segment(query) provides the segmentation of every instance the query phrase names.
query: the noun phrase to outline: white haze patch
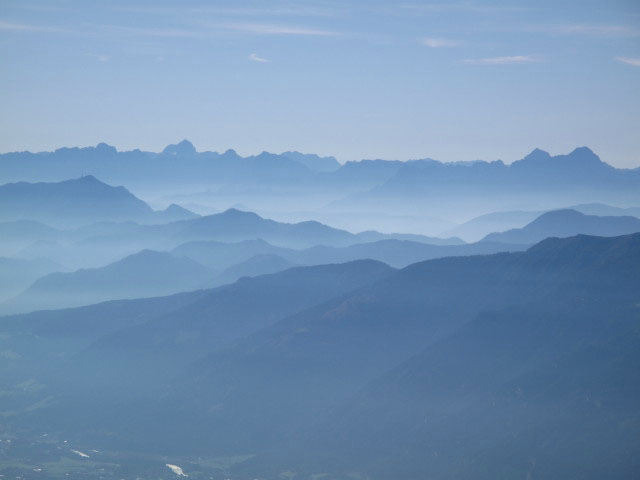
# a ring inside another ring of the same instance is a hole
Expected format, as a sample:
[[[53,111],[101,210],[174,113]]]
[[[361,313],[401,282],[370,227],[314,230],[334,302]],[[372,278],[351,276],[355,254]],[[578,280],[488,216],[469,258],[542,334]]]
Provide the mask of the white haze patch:
[[[166,466],[172,470],[176,475],[181,476],[187,477],[189,475],[186,475],[183,471],[181,467],[174,465],[170,464],[166,464]]]

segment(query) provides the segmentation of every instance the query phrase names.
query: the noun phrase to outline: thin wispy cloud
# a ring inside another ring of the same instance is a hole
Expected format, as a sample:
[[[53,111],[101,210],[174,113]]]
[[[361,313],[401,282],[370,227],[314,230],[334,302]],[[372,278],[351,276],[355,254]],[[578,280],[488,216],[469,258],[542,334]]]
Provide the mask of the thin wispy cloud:
[[[286,16],[297,17],[314,16],[329,17],[337,14],[337,8],[305,5],[286,4],[288,5],[270,6],[270,8],[248,7],[237,7],[207,6],[190,8],[178,7],[120,6],[114,8],[114,10],[132,13],[167,15],[174,15],[180,13],[186,13],[207,14],[219,16],[238,17],[269,17]]]
[[[261,63],[267,63],[271,61],[267,59],[259,56],[259,55],[255,53],[251,53],[248,58],[250,60],[254,62]]]
[[[111,57],[109,55],[92,53],[85,53],[84,55],[95,59],[100,62],[107,62],[109,61]]]
[[[11,31],[15,32],[36,33],[67,33],[68,30],[56,27],[37,25],[7,22],[5,21],[0,21],[0,31]]]
[[[483,58],[467,59],[460,60],[461,62],[466,64],[473,65],[499,65],[522,64],[540,62],[541,60],[537,57],[532,56],[528,55],[518,55],[516,56],[507,56]]]
[[[430,48],[440,48],[455,47],[460,45],[460,42],[454,40],[439,38],[424,38],[420,40],[422,44]]]
[[[615,57],[614,59],[619,62],[638,67],[640,67],[640,58],[624,57]]]
[[[525,28],[525,30],[534,31],[557,35],[584,35],[597,36],[620,37],[627,37],[640,36],[640,28],[625,25],[597,24],[558,24],[554,25],[538,25]]]
[[[193,29],[162,27],[153,28],[137,27],[128,27],[113,25],[104,25],[103,29],[112,33],[125,35],[154,37],[171,38],[203,38],[208,36],[206,32]]]
[[[448,2],[414,3],[407,3],[398,5],[394,5],[393,9],[398,13],[424,14],[446,12],[465,12],[485,14],[494,14],[504,12],[518,12],[528,10],[527,7],[506,4],[502,5],[491,5],[486,3],[470,1],[450,1]]]
[[[218,25],[226,29],[248,34],[261,35],[287,35],[310,36],[337,36],[341,34],[334,31],[290,25],[279,25],[259,23],[228,23]]]
[[[190,9],[192,12],[228,16],[243,16],[266,17],[287,16],[310,17],[315,16],[328,17],[336,15],[336,10],[331,8],[290,4],[289,5],[273,6],[271,8],[239,7],[203,7]]]

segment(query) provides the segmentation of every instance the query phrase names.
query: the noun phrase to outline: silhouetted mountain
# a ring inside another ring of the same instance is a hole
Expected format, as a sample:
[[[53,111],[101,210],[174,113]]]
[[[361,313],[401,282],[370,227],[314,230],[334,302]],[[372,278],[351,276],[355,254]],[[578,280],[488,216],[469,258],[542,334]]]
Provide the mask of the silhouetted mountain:
[[[197,288],[215,275],[214,271],[186,258],[176,258],[170,254],[146,250],[101,268],[80,270],[70,273],[53,273],[39,279],[20,295],[0,305],[4,313],[10,313],[47,309],[64,308],[95,303],[107,300],[125,298],[134,298],[165,295]]]
[[[525,244],[532,244],[549,237],[567,237],[581,234],[603,236],[617,236],[631,233],[640,232],[640,219],[628,216],[611,216],[605,217],[589,215],[585,215],[575,210],[567,210],[550,211],[541,215],[523,228],[515,229],[500,233],[493,233],[485,237],[483,241]]]
[[[461,244],[459,239],[437,239],[418,235],[386,234],[367,232],[356,235],[315,222],[310,221],[291,224],[265,219],[253,213],[231,209],[223,213],[165,224],[141,225],[131,222],[102,222],[84,226],[74,230],[57,232],[51,241],[47,235],[43,240],[24,242],[26,246],[19,251],[8,249],[8,253],[24,258],[46,257],[71,268],[100,267],[143,249],[166,250],[175,249],[177,255],[185,255],[203,264],[221,270],[260,254],[273,254],[281,256],[296,264],[314,264],[353,260],[361,258],[387,258],[388,253],[378,254],[376,248],[359,247],[368,251],[359,252],[358,248],[347,251],[324,249],[302,253],[290,250],[294,248],[307,248],[318,245],[341,247],[359,243],[365,238],[414,238],[419,242],[435,242],[441,244]],[[447,255],[478,253],[492,253],[497,250],[487,245],[457,249],[432,249],[433,245],[412,246],[413,242],[397,243],[399,250],[397,258],[402,258],[402,251],[414,249],[415,253],[409,254],[401,266],[413,261]],[[247,241],[233,247],[221,244]],[[499,250],[511,250],[510,246],[501,245]],[[275,245],[268,245],[261,239],[265,239]],[[196,244],[176,248],[192,242]]]
[[[587,215],[608,216],[632,216],[640,218],[640,207],[635,207],[621,208],[599,203],[589,203],[587,204],[581,204],[570,207],[571,209],[576,210]]]
[[[341,165],[333,156],[325,157],[321,157],[315,154],[305,154],[295,151],[288,151],[281,154],[281,155],[301,163],[311,170],[317,172],[331,172],[337,170]]]
[[[46,376],[51,395],[58,395],[70,386],[68,382],[105,388],[104,394],[113,395],[115,391],[137,392],[161,388],[163,383],[190,361],[207,352],[270,324],[297,311],[346,293],[388,275],[393,269],[379,262],[360,261],[349,264],[294,268],[275,274],[243,279],[233,284],[213,289],[142,300],[112,301],[92,306],[56,311],[47,311],[3,318],[0,331],[7,334],[4,345],[16,354],[7,365],[10,372],[30,372],[29,368],[38,372],[40,381]],[[79,352],[104,335],[101,340],[84,353]],[[61,356],[58,345],[61,340],[67,346]],[[66,408],[64,401],[54,408]],[[62,369],[52,380],[56,368]],[[91,388],[83,392],[90,394]]]
[[[389,239],[402,240],[424,243],[434,245],[461,245],[466,243],[463,240],[457,237],[440,238],[414,234],[390,233],[382,233],[375,231],[364,231],[357,234],[356,235],[361,242],[372,242]]]
[[[14,371],[25,371],[13,381],[34,377],[20,355],[30,351],[36,369],[59,367],[36,376],[42,387],[36,392],[10,387],[5,401],[42,401],[38,408],[6,417],[11,429],[55,432],[74,442],[99,448],[213,457],[256,455],[233,466],[233,478],[276,478],[279,473],[294,470],[300,479],[323,473],[334,480],[358,473],[360,477],[414,479],[426,472],[432,478],[511,478],[531,471],[533,457],[542,478],[575,471],[575,464],[584,465],[581,471],[625,477],[637,470],[633,453],[639,450],[635,425],[640,416],[637,337],[640,234],[611,238],[583,236],[546,240],[523,252],[449,258],[417,263],[395,273],[375,262],[290,269],[282,273],[246,279],[217,289],[143,301],[115,302],[62,312],[44,312],[2,319],[4,346],[17,353],[8,361]],[[91,329],[104,335],[84,350]],[[64,362],[58,356],[60,342],[66,344]],[[138,322],[147,308],[154,312]]]
[[[346,262],[362,259],[371,259],[381,261],[395,267],[404,267],[412,263],[441,257],[486,254],[508,251],[517,251],[525,249],[526,245],[508,244],[497,242],[482,242],[474,244],[450,245],[433,245],[414,241],[393,239],[364,243],[358,243],[344,247],[316,246],[300,250],[273,246],[262,239],[232,243],[210,242],[192,242],[181,245],[172,251],[175,255],[188,257],[202,264],[220,270],[244,262],[257,255],[275,255],[297,265],[315,265]],[[371,237],[377,237],[373,231]]]
[[[206,239],[229,242],[256,239],[263,239],[271,243],[284,246],[301,247],[320,244],[337,245],[346,245],[354,242],[356,237],[351,233],[329,227],[318,222],[309,221],[292,224],[278,222],[262,218],[254,213],[230,209],[222,213],[211,215],[192,220],[156,227],[157,232],[175,232],[174,238],[186,241],[202,240]]]
[[[535,211],[506,211],[504,212],[495,212],[482,215],[474,218],[443,233],[443,235],[451,235],[458,236],[468,241],[477,241],[494,232],[502,232],[510,229],[523,227],[539,216],[543,212]]]
[[[232,266],[246,261],[256,255],[272,255],[289,254],[295,250],[274,246],[261,239],[247,240],[233,243],[229,243],[213,241],[194,241],[183,244],[173,249],[172,253],[177,256],[183,256],[188,257],[204,265],[220,270],[224,270]]]
[[[64,267],[49,260],[40,258],[41,259],[26,260],[0,257],[0,301],[4,301],[18,294],[30,285],[37,279],[53,272],[64,271]]]
[[[327,465],[339,465],[340,471],[362,471],[375,478],[519,478],[534,472],[538,478],[551,478],[559,474],[593,479],[603,475],[618,478],[633,477],[639,468],[633,454],[640,448],[635,425],[640,418],[639,389],[640,343],[635,332],[640,321],[637,305],[640,270],[640,234],[614,238],[579,237],[546,240],[526,252],[521,259],[538,268],[544,279],[553,274],[552,264],[569,274],[554,292],[547,290],[543,301],[530,301],[507,308],[484,311],[452,335],[434,344],[377,379],[322,420],[300,451],[319,452],[307,466],[308,471],[318,471]],[[294,448],[288,458],[302,458]]]
[[[245,261],[229,267],[219,274],[212,281],[207,283],[208,286],[217,286],[232,283],[243,277],[251,277],[279,272],[296,266],[296,264],[277,255],[271,254],[262,254],[260,255],[255,255]]]
[[[377,242],[361,243],[340,248],[324,246],[317,246],[297,252],[282,255],[291,260],[303,264],[315,264],[343,262],[366,258],[375,259],[400,268],[416,262],[438,258],[496,253],[500,252],[524,250],[527,246],[497,242],[479,242],[474,244],[452,245],[431,245],[423,243],[404,240],[382,240]]]
[[[438,233],[447,227],[431,225],[431,218],[453,221],[499,210],[531,210],[542,211],[594,201],[621,205],[640,204],[640,169],[630,170],[616,169],[603,162],[589,148],[581,147],[566,155],[552,156],[538,149],[508,166],[501,161],[487,162],[482,161],[443,163],[429,159],[406,161],[365,160],[347,163],[334,170],[318,171],[317,165],[326,162],[318,157],[287,152],[280,155],[264,152],[258,155],[242,157],[232,150],[224,152],[197,152],[189,142],[184,141],[159,153],[138,151],[118,152],[111,146],[64,149],[41,153],[17,152],[0,155],[0,181],[57,181],[89,173],[111,184],[123,184],[152,199],[162,195],[165,200],[201,204],[216,208],[241,202],[261,211],[290,212],[291,203],[300,211],[322,212],[328,223],[337,224],[338,219],[367,218],[370,224],[357,223],[355,228]],[[356,224],[339,223],[350,230]],[[419,217],[418,226],[410,218]]]
[[[404,162],[396,161],[374,160],[364,160],[355,162],[347,162],[339,169],[325,175],[324,180],[331,185],[348,185],[359,188],[366,187],[370,188],[386,181],[392,177],[402,166]]]
[[[0,186],[0,218],[4,221],[21,220],[25,219],[39,221],[45,223],[65,226],[107,220],[141,220],[153,214],[152,208],[122,187],[112,187],[101,182],[91,175],[80,178],[56,183],[38,183],[32,184],[24,182]]]
[[[155,212],[155,217],[159,220],[154,223],[168,223],[176,221],[192,219],[201,217],[199,215],[176,204],[171,204],[164,210]]]
[[[523,227],[545,212],[539,211],[502,211],[500,212],[493,212],[476,217],[447,231],[443,232],[443,236],[451,235],[455,235],[459,236],[467,241],[476,241],[480,240],[489,234]],[[599,203],[573,205],[569,209],[578,211],[587,215],[608,216],[633,216],[640,217],[640,208],[621,208]]]
[[[178,220],[197,218],[197,215],[177,205],[172,205],[162,212],[155,212],[144,202],[133,195],[123,187],[112,187],[89,175],[77,179],[54,183],[37,183],[33,184],[24,182],[0,186],[0,219],[6,222],[27,220],[68,227],[104,221],[135,221],[143,223],[165,223]],[[25,229],[25,224],[13,224],[15,225],[3,224],[3,229],[15,229],[19,227]],[[38,234],[43,235],[43,230],[40,226]],[[33,233],[33,223],[29,230]]]
[[[89,174],[97,177],[111,184],[124,184],[138,192],[166,192],[168,188],[196,187],[229,186],[234,189],[238,184],[260,189],[268,186],[299,185],[310,181],[314,173],[301,162],[284,155],[277,155],[264,152],[259,155],[242,157],[230,149],[223,153],[211,152],[197,152],[189,141],[184,140],[177,144],[168,145],[161,153],[145,152],[138,150],[119,152],[113,147],[103,144],[96,147],[78,148],[62,148],[55,151],[38,153],[20,152],[0,154],[0,182],[5,183],[25,180],[33,182],[43,181],[56,182]]]
[[[161,152],[166,155],[181,156],[189,156],[194,155],[197,153],[195,148],[192,143],[185,139],[177,144],[170,144]]]
[[[33,242],[43,240],[53,241],[58,237],[59,231],[42,223],[30,220],[19,220],[15,221],[0,223],[0,250],[3,255],[11,255],[22,249],[27,245]]]
[[[376,205],[382,206],[386,211],[405,212],[414,207],[417,199],[421,199],[420,207],[430,213],[446,208],[452,213],[467,211],[466,215],[502,209],[510,205],[530,205],[532,210],[544,210],[563,205],[588,202],[594,199],[614,203],[640,203],[640,171],[616,169],[603,162],[589,148],[581,147],[566,155],[551,156],[547,153],[537,149],[523,159],[506,166],[502,161],[447,164],[428,160],[406,162],[384,183],[373,188],[369,192],[356,194],[336,204],[342,208],[372,208]]]
[[[374,285],[292,316],[194,364],[176,383],[176,392],[189,392],[190,403],[179,394],[181,406],[169,399],[163,408],[170,408],[181,418],[173,433],[186,442],[188,435],[204,439],[206,430],[219,432],[206,438],[220,454],[230,454],[232,449],[254,451],[288,436],[295,430],[307,430],[323,411],[347,398],[362,385],[430,345],[450,335],[483,311],[536,304],[559,292],[565,292],[567,300],[596,292],[612,281],[625,283],[624,292],[634,291],[629,282],[638,276],[635,262],[640,237],[618,239],[556,240],[550,245],[541,245],[526,252],[485,256],[449,258],[415,264]],[[216,411],[202,415],[207,405],[218,405]],[[625,264],[625,258],[634,259],[630,264]]]

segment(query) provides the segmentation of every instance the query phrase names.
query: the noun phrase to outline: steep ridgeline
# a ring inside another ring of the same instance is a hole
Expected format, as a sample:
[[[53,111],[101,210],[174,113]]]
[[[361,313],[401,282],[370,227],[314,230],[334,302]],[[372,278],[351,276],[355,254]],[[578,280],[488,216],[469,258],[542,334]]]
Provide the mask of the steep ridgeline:
[[[622,435],[614,447],[634,450],[631,433],[640,414],[637,386],[637,339],[640,272],[640,234],[609,238],[581,236],[546,240],[524,252],[439,259],[415,264],[392,274],[370,262],[324,267],[298,268],[216,289],[192,304],[106,336],[67,363],[42,394],[58,398],[52,406],[13,419],[103,446],[175,454],[227,456],[258,453],[252,460],[238,466],[234,476],[252,478],[297,470],[303,479],[325,471],[343,479],[346,472],[360,472],[373,478],[388,478],[392,469],[401,478],[413,478],[422,470],[442,479],[478,469],[488,479],[526,471],[532,458],[545,458],[544,467],[553,472],[575,462],[576,449],[586,446],[591,454],[587,465],[606,465],[621,472],[632,467],[605,445]],[[342,279],[347,267],[352,275],[360,272],[376,283],[351,291],[320,296],[337,278],[327,272],[338,270]],[[602,438],[583,433],[612,414],[615,419]],[[166,382],[174,374],[170,389],[154,401],[158,387]],[[582,438],[577,447],[567,446],[567,437]],[[540,374],[557,380],[539,383]],[[461,463],[453,445],[468,459]],[[537,435],[546,435],[549,443],[536,441]]]
[[[275,246],[261,239],[230,243],[207,241],[188,242],[172,250],[173,255],[188,257],[202,264],[219,270],[223,270],[244,262],[255,256],[277,256],[297,265],[310,265],[340,263],[362,259],[374,259],[400,268],[419,261],[452,256],[472,255],[524,250],[526,245],[509,244],[498,242],[479,242],[474,244],[454,245],[434,245],[413,241],[392,239],[349,245],[344,247],[316,246],[304,249],[295,249]]]
[[[560,288],[543,296],[544,301],[525,301],[480,312],[455,333],[435,343],[378,378],[338,406],[303,435],[306,440],[285,457],[273,454],[271,467],[298,464],[303,452],[313,452],[302,471],[326,471],[326,465],[339,466],[334,472],[363,471],[375,479],[460,478],[494,479],[499,478],[634,478],[640,470],[638,426],[640,419],[640,318],[640,234],[612,238],[579,237],[544,240],[521,257],[523,261],[540,269],[539,282],[560,271],[566,281],[554,283]],[[261,471],[268,471],[266,459]]]
[[[149,206],[122,187],[112,187],[89,175],[78,179],[54,183],[19,183],[0,186],[0,254],[32,259],[43,256],[71,268],[101,266],[145,248],[158,250],[174,248],[183,242],[203,240],[235,242],[262,238],[274,244],[297,248],[303,248],[318,245],[343,246],[367,241],[387,239],[403,239],[432,244],[447,245],[464,244],[459,238],[437,238],[411,234],[388,234],[372,231],[363,232],[356,235],[315,222],[283,223],[263,218],[253,213],[230,209],[222,213],[201,217],[173,203],[163,211],[153,211]]]
[[[216,152],[198,152],[190,142],[185,140],[177,144],[169,145],[160,153],[146,152],[138,150],[119,152],[113,147],[102,143],[95,147],[77,148],[63,148],[50,152],[33,153],[29,152],[14,152],[0,155],[0,182],[5,183],[23,180],[55,182],[88,174],[94,175],[110,183],[125,184],[140,188],[160,188],[178,183],[185,185],[237,184],[258,185],[282,184],[304,182],[314,175],[314,170],[327,170],[330,165],[335,165],[330,158],[316,158],[295,152],[278,155],[265,152],[251,157],[241,157],[231,149],[221,154]]]
[[[18,294],[23,290],[31,285],[34,281],[43,276],[55,272],[66,270],[60,265],[45,259],[28,260],[0,257],[0,303]]]
[[[236,201],[264,206],[265,202],[281,210],[291,204],[282,200],[283,193],[299,202],[298,208],[310,210],[312,206],[334,213],[401,214],[444,216],[480,215],[489,211],[522,208],[529,210],[546,210],[560,206],[597,202],[625,205],[640,203],[640,170],[617,169],[604,162],[587,147],[580,147],[565,155],[553,156],[539,149],[512,163],[478,161],[445,163],[429,159],[405,161],[365,160],[339,165],[334,158],[291,152],[276,154],[266,152],[244,158],[231,149],[225,152],[198,152],[190,142],[183,141],[158,153],[137,151],[120,152],[106,144],[85,148],[66,148],[43,153],[17,152],[0,155],[0,182],[33,181],[60,181],[89,173],[113,184],[124,184],[138,191],[184,194],[210,190],[209,202],[224,200],[224,205],[233,205]],[[324,199],[317,203],[311,197]]]
[[[340,168],[340,164],[333,156],[321,157],[315,154],[305,154],[295,151],[288,151],[281,154],[283,156],[298,162],[304,165],[311,170],[317,172],[333,172]]]
[[[40,278],[29,276],[30,282],[15,283],[5,294],[5,298],[16,296],[0,304],[0,314],[20,313],[42,309],[64,308],[89,304],[107,300],[162,295],[201,288],[210,288],[234,282],[242,277],[274,273],[299,265],[316,265],[342,263],[363,259],[379,260],[394,267],[404,267],[415,262],[436,258],[524,250],[526,246],[496,242],[483,242],[461,245],[431,245],[412,241],[387,240],[341,247],[318,246],[300,250],[275,246],[259,239],[231,243],[204,241],[189,242],[178,247],[170,253],[145,250],[99,268],[81,269],[72,273],[57,273]],[[10,267],[23,262],[25,266],[43,261],[36,260],[17,260],[5,264],[6,277],[11,277]],[[62,270],[61,266],[43,273]],[[55,250],[49,252],[55,258]]]
[[[176,205],[172,205],[164,211],[155,212],[144,202],[133,195],[123,187],[113,187],[102,182],[89,174],[80,178],[54,183],[31,183],[23,182],[0,185],[0,222],[29,220],[66,228],[103,221],[133,221],[143,223],[162,223],[196,217],[198,216]]]
[[[43,312],[2,319],[1,350],[14,352],[2,361],[7,415],[2,428],[38,439],[43,431],[99,451],[127,451],[118,463],[135,462],[136,454],[170,455],[197,472],[205,468],[195,458],[234,458],[237,463],[222,473],[233,479],[278,478],[283,473],[301,479],[320,475],[335,480],[357,475],[370,479],[471,478],[557,477],[578,471],[583,478],[633,478],[638,470],[640,406],[640,345],[637,332],[640,327],[640,234],[616,237],[578,237],[546,239],[524,252],[447,258],[417,263],[397,272],[372,261],[317,267],[294,268],[211,290],[145,300],[114,302],[60,312]],[[23,388],[28,377],[38,388]]]
[[[191,361],[298,311],[347,293],[391,274],[394,270],[379,262],[360,261],[347,264],[289,269],[285,272],[248,279],[219,288],[150,299],[105,302],[97,305],[57,311],[45,311],[3,318],[0,324],[2,350],[15,353],[0,364],[4,385],[8,385],[5,398],[8,403],[29,404],[45,398],[52,398],[51,409],[40,411],[36,416],[14,417],[17,425],[26,422],[37,429],[56,420],[49,415],[57,411],[61,421],[67,414],[76,417],[72,410],[88,408],[85,413],[101,411],[107,397],[119,401],[140,395],[144,397],[162,390],[167,381]],[[31,377],[46,386],[42,391],[26,391],[20,385]],[[122,411],[119,417],[124,420],[129,415]],[[104,410],[106,422],[111,413]]]
[[[190,259],[176,257],[168,253],[145,250],[106,266],[92,269],[83,269],[68,273],[52,273],[39,279],[23,292],[11,299],[0,304],[0,314],[19,313],[45,309],[58,309],[92,304],[108,300],[130,298],[137,298],[166,295],[183,291],[194,290],[211,280],[217,272]]]
[[[550,237],[567,237],[579,234],[602,236],[616,236],[640,232],[640,218],[629,216],[604,216],[586,215],[575,210],[568,209],[548,212],[541,215],[533,221],[522,228],[514,229],[499,233],[493,233],[486,236],[482,241],[495,242],[502,242],[510,244],[533,244]]]
[[[294,223],[285,223],[263,218],[254,213],[230,209],[222,213],[164,224],[142,225],[131,222],[103,222],[65,231],[46,229],[25,232],[13,225],[20,222],[0,224],[0,228],[12,229],[16,232],[6,245],[0,236],[0,248],[7,254],[26,259],[45,257],[73,269],[102,266],[144,249],[161,250],[176,249],[175,253],[182,256],[188,249],[190,257],[203,264],[221,270],[257,254],[273,253],[279,254],[278,248],[269,246],[258,251],[250,244],[263,240],[281,247],[301,249],[319,245],[342,247],[363,242],[365,238],[389,239],[400,238],[412,238],[426,246],[432,241],[442,246],[453,245],[464,247],[464,242],[456,238],[436,239],[419,235],[385,234],[377,232],[354,234],[313,221]],[[224,248],[220,243],[235,243],[249,241],[249,243]],[[353,255],[345,259],[351,260],[368,257]],[[199,242],[177,249],[181,244]],[[217,242],[207,246],[201,242]],[[316,263],[320,262],[299,262],[291,260],[295,263]],[[244,253],[255,252],[248,256]]]
[[[607,239],[582,236],[561,240],[547,240],[523,253],[516,253],[440,259],[412,265],[372,286],[290,317],[194,364],[176,383],[176,395],[157,407],[181,418],[173,434],[188,448],[196,448],[187,438],[207,438],[210,447],[222,454],[230,454],[230,444],[237,452],[260,450],[298,431],[309,432],[316,428],[315,421],[329,425],[319,417],[325,410],[346,400],[368,382],[428,347],[449,338],[483,312],[515,308],[533,311],[532,318],[547,316],[551,312],[562,317],[569,305],[591,299],[603,308],[634,308],[638,300],[640,235]],[[582,330],[579,317],[572,316],[566,328],[579,335]],[[604,329],[610,317],[603,314],[597,317]],[[509,343],[516,340],[496,335],[495,341]],[[471,350],[459,361],[474,362]],[[218,405],[216,411],[204,414],[207,405]],[[590,331],[587,342],[599,337],[595,331]],[[361,440],[357,437],[348,437],[347,441],[356,444]],[[310,447],[302,458],[318,450]],[[189,391],[189,401],[178,393]],[[217,435],[206,435],[205,431],[216,431]],[[547,339],[555,341],[552,330]],[[553,361],[552,356],[539,361]],[[289,444],[280,450],[288,452]],[[500,363],[500,356],[491,360]]]
[[[523,211],[503,211],[487,213],[471,219],[457,226],[442,233],[443,236],[457,236],[469,242],[478,241],[492,233],[503,232],[524,227],[545,212],[539,211]],[[632,216],[640,219],[640,208],[636,207],[622,208],[600,203],[590,203],[571,206],[563,210],[575,210],[586,215],[607,216]],[[587,232],[578,231],[573,234]]]
[[[527,210],[547,210],[562,205],[569,205],[596,201],[615,204],[640,204],[640,169],[631,170],[617,169],[600,160],[598,156],[586,147],[580,147],[566,155],[552,156],[538,148],[522,159],[507,165],[501,161],[483,162],[442,163],[429,160],[417,160],[404,163],[390,179],[366,192],[353,194],[347,198],[334,204],[335,208],[363,210],[377,206],[384,211],[409,212],[419,208],[431,214],[445,210],[458,215],[479,215],[488,211],[504,210],[511,205],[527,205]]]

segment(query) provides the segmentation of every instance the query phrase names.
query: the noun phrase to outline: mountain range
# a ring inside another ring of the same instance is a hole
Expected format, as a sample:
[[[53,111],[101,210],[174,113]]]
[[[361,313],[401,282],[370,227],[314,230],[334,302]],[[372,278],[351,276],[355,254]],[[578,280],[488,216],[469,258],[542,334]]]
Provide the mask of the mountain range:
[[[416,263],[397,271],[373,261],[314,267],[299,267],[214,289],[151,299],[112,302],[65,311],[40,312],[2,319],[2,348],[16,354],[2,362],[6,377],[5,407],[17,409],[7,418],[5,429],[33,433],[31,448],[35,453],[49,447],[35,436],[52,430],[82,451],[94,448],[112,462],[115,449],[129,452],[118,461],[130,464],[155,452],[167,452],[188,474],[219,473],[242,479],[287,475],[300,479],[320,475],[332,480],[354,475],[371,478],[508,478],[533,475],[551,479],[557,472],[580,472],[584,478],[633,477],[638,468],[634,453],[640,448],[635,426],[640,416],[637,331],[639,324],[640,234],[611,237],[580,236],[547,239],[522,252],[445,258]],[[225,467],[213,467],[210,458],[236,458]],[[39,388],[23,389],[25,378],[33,378]]]
[[[488,234],[482,241],[501,242],[523,244],[533,244],[549,237],[567,237],[582,234],[598,236],[618,236],[640,231],[640,218],[629,216],[606,216],[586,215],[575,210],[568,209],[552,211],[542,214],[533,221],[520,229],[512,229],[504,232]]]
[[[418,233],[441,233],[443,220],[460,222],[461,218],[480,215],[499,210],[526,210],[543,211],[564,206],[597,202],[628,206],[640,203],[640,169],[617,169],[604,162],[588,147],[580,147],[565,155],[553,156],[539,149],[512,163],[480,161],[445,163],[430,159],[405,161],[365,160],[338,165],[334,158],[289,152],[274,154],[266,152],[243,158],[231,149],[223,153],[199,152],[186,140],[157,153],[139,151],[120,152],[105,144],[84,148],[65,148],[43,153],[15,152],[0,155],[0,182],[31,181],[59,181],[90,174],[112,184],[124,184],[148,198],[181,198],[180,203],[202,203],[209,208],[225,209],[239,202],[264,215],[270,212],[291,212],[292,201],[298,210],[317,212],[334,225],[347,214],[366,216],[374,221],[370,226],[387,231],[405,216],[417,216],[423,219],[420,226],[410,226],[406,221],[400,230]]]
[[[112,187],[89,175],[81,178],[54,183],[31,183],[23,182],[0,185],[0,221],[5,222],[32,220],[56,226],[71,227],[104,221],[134,221],[144,223],[163,223],[197,217],[199,216],[177,205],[172,205],[163,211],[154,211],[144,202],[136,197],[123,187]]]
[[[74,272],[51,273],[38,279],[24,291],[15,297],[0,304],[0,312],[5,314],[47,309],[57,309],[91,304],[114,299],[137,298],[165,295],[199,288],[216,275],[215,271],[185,257],[175,257],[169,253],[144,250],[104,267],[91,269],[81,269]]]

